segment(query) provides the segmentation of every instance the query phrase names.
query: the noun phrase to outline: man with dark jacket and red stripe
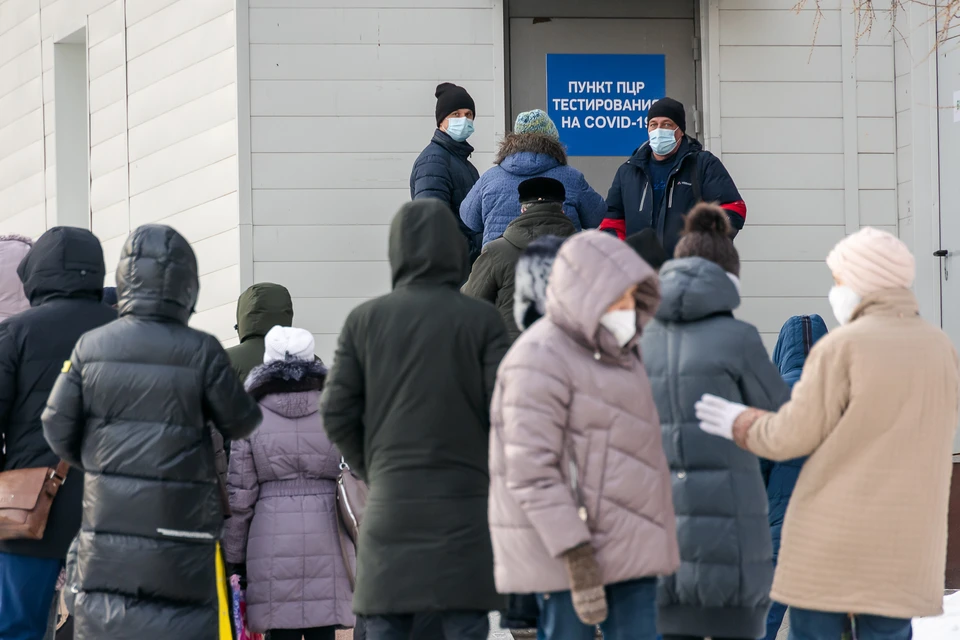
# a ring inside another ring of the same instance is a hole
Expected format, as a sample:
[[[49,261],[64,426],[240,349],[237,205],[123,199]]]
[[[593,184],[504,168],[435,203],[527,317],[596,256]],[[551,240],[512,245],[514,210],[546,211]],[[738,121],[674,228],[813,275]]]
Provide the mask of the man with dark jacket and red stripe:
[[[686,121],[684,106],[674,99],[664,98],[653,104],[648,113],[649,142],[643,144],[619,169],[607,197],[608,213],[600,228],[614,232],[622,239],[648,228],[653,228],[668,257],[672,258],[687,213],[700,201],[719,203],[729,216],[734,236],[744,226],[746,206],[729,174],[719,159],[704,149],[698,141],[685,135]]]

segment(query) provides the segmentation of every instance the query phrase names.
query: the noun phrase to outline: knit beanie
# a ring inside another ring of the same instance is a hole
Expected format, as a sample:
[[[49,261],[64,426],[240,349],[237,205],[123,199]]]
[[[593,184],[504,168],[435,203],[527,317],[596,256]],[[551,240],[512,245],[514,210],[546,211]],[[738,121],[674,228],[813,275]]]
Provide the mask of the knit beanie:
[[[658,239],[656,232],[651,228],[647,228],[626,238],[626,243],[646,262],[655,270],[659,271],[662,266],[667,260],[667,256],[664,249]]]
[[[841,240],[828,255],[826,262],[836,278],[862,296],[884,289],[911,288],[915,277],[915,260],[907,246],[898,238],[887,232],[867,227]]]
[[[699,203],[686,217],[683,236],[675,247],[674,258],[700,257],[716,263],[728,273],[740,277],[740,262],[738,253],[730,236],[732,229],[728,216],[722,208],[713,204]]]
[[[559,141],[559,133],[552,119],[543,110],[538,109],[530,111],[522,112],[517,116],[514,128],[514,132],[518,134],[530,133],[541,134],[549,137],[554,140]]]
[[[652,105],[648,112],[648,119],[659,117],[667,117],[674,121],[682,132],[686,132],[686,119],[684,107],[682,103],[669,97],[666,97],[659,100]]]
[[[452,113],[460,109],[468,109],[472,111],[476,114],[476,110],[474,100],[464,88],[454,84],[445,82],[438,85],[436,89],[435,96],[437,98],[436,113],[436,121],[438,126]]]
[[[263,363],[267,364],[271,362],[291,360],[311,361],[315,360],[315,342],[313,336],[309,331],[299,328],[275,326],[267,334],[264,339],[265,349]]]

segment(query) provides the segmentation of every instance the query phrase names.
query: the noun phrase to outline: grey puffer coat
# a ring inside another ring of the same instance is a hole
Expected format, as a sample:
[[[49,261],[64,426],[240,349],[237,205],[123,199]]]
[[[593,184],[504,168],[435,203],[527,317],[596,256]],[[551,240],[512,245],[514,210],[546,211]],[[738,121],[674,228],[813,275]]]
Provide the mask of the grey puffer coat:
[[[336,520],[336,484],[341,456],[326,436],[318,404],[327,369],[320,362],[285,361],[263,365],[252,370],[245,387],[260,403],[264,418],[261,427],[251,438],[233,442],[229,466],[228,488],[233,516],[227,520],[224,547],[228,563],[247,563],[247,613],[250,630],[257,632],[279,629],[297,629],[330,626],[354,627],[354,617],[351,611],[352,594],[340,548]]]
[[[637,336],[650,318],[659,300],[656,273],[627,245],[599,231],[586,231],[566,241],[558,254],[548,286],[546,316],[523,333],[501,363],[491,409],[489,522],[494,549],[496,586],[501,593],[540,593],[570,590],[570,583],[561,554],[589,541],[595,550],[604,585],[672,573],[679,562],[667,464],[661,444],[656,407],[635,339],[621,349],[611,333],[600,327],[601,316],[630,286],[637,285]],[[581,521],[571,479],[574,464],[588,521]]]
[[[763,638],[773,572],[771,539],[767,517],[767,497],[757,458],[732,442],[701,432],[694,411],[694,404],[705,392],[764,410],[777,410],[791,394],[770,359],[754,326],[734,319],[732,312],[741,303],[737,288],[721,267],[700,257],[668,261],[660,271],[662,300],[654,321],[646,328],[641,345],[662,425],[663,444],[672,474],[673,501],[676,512],[681,565],[675,575],[662,579],[658,590],[660,633],[702,637]]]

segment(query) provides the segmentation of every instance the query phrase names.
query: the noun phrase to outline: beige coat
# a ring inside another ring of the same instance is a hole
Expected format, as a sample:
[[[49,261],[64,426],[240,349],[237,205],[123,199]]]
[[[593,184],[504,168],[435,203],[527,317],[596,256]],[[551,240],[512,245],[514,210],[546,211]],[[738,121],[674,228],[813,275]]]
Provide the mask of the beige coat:
[[[914,295],[907,289],[890,289],[868,295],[854,313],[851,323],[829,334],[814,347],[790,402],[776,414],[767,414],[751,427],[746,446],[757,455],[778,461],[808,455],[786,513],[780,554],[771,597],[796,608],[905,618],[940,614],[944,587],[948,500],[953,436],[958,419],[958,360],[953,346],[943,331],[920,318]]]
[[[638,352],[636,337],[624,350],[618,347],[612,335],[598,325],[602,313],[633,284],[642,283],[638,292],[638,334],[660,301],[656,274],[627,245],[601,232],[589,231],[573,237],[560,249],[547,290],[546,316],[521,335],[501,365],[492,404],[490,444],[490,494],[489,519],[494,550],[496,586],[501,593],[537,593],[569,590],[570,585],[561,554],[588,541],[595,548],[605,584],[672,573],[680,564],[669,472],[662,446],[660,424],[649,381]],[[587,524],[578,517],[578,501],[571,483],[573,462],[581,496],[588,513]]]

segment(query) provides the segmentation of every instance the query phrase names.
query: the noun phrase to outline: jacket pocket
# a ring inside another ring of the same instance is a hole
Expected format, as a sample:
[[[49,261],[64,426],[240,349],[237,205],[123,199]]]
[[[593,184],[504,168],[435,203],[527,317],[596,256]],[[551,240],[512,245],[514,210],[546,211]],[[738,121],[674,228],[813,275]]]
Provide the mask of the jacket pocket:
[[[589,521],[592,529],[599,518],[605,473],[607,453],[607,445],[609,434],[608,430],[592,429],[587,432],[586,456],[580,462],[582,470],[583,498],[587,508]]]

